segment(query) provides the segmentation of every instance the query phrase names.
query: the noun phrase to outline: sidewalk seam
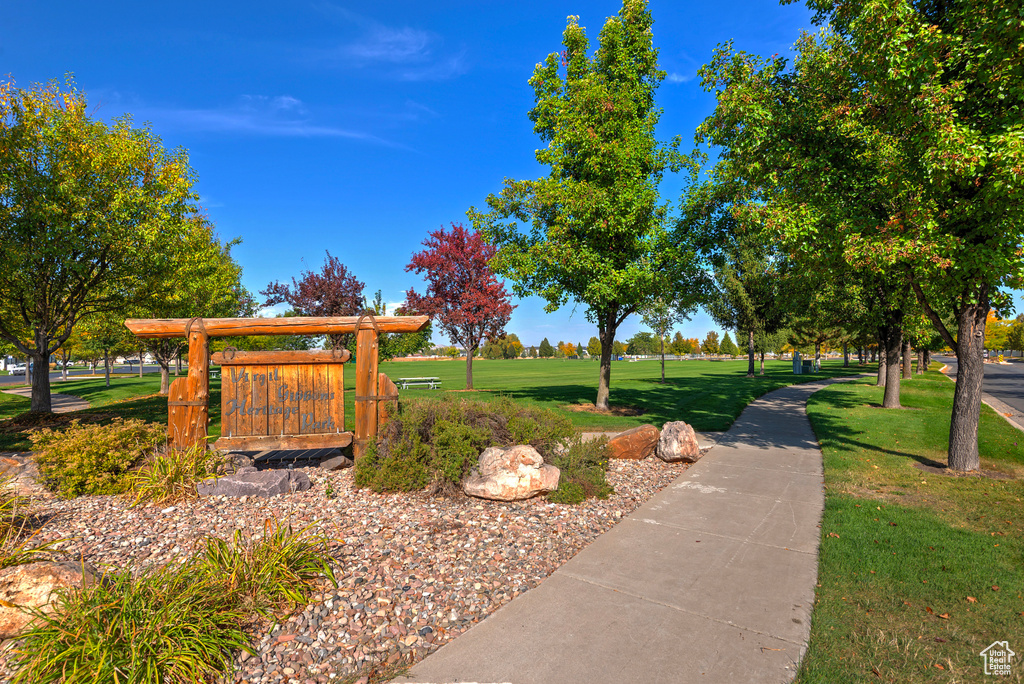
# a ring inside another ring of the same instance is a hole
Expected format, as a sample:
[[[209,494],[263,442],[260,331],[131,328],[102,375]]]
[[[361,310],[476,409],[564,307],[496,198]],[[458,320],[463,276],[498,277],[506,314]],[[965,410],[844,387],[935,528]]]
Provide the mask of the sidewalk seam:
[[[577,575],[568,571],[560,572],[556,571],[560,575],[587,584],[632,597],[650,604],[657,605],[739,629],[754,634],[767,637],[802,647],[804,644],[785,637],[779,636],[740,625],[731,621],[715,617],[698,612],[686,609],[670,603],[655,600],[633,592],[619,588],[609,586]]]

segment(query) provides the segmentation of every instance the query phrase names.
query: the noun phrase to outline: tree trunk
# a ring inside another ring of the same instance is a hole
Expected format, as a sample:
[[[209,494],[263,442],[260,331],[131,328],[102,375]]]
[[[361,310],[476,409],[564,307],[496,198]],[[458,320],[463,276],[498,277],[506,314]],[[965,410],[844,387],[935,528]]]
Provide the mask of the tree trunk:
[[[925,361],[925,351],[919,348],[917,351],[917,361],[916,374],[921,375],[925,373],[926,366]]]
[[[665,360],[664,339],[664,335],[660,336],[661,350],[661,383],[665,383]]]
[[[747,347],[748,355],[748,366],[747,377],[751,378],[755,377],[755,360],[754,335],[752,328],[748,333],[748,343]]]
[[[607,313],[605,319],[600,321],[599,332],[599,337],[601,344],[601,355],[597,399],[595,403],[596,408],[603,410],[609,410],[610,371],[613,345],[616,328],[615,320],[616,316],[616,310]]]
[[[760,352],[760,375],[764,377],[764,362],[765,354],[762,350],[762,352]]]
[[[904,339],[902,346],[903,367],[902,372],[902,379],[912,379],[911,352],[911,346],[909,340]]]
[[[31,388],[31,395],[30,412],[51,413],[52,409],[50,390],[50,379],[48,369],[48,356],[46,352],[49,342],[45,334],[38,331],[34,334],[36,347],[29,355],[29,364],[33,369],[32,376],[28,378]],[[26,368],[26,373],[30,372]]]
[[[467,349],[466,378],[466,389],[470,390],[474,389],[472,375],[472,367],[473,355],[475,348]]]
[[[847,342],[843,342],[843,354],[844,360],[843,367],[846,368],[850,366],[850,357],[849,350]]]
[[[175,372],[175,377],[179,377],[181,370],[181,349],[179,348],[175,354],[176,363]]]
[[[876,386],[885,388],[886,382],[886,370],[884,353],[884,348],[882,340],[881,333],[879,333],[878,357],[877,376]],[[875,357],[875,351],[872,349],[872,356]]]
[[[865,365],[865,355],[863,346],[859,346],[857,349],[858,359],[858,365],[862,366]]]
[[[104,347],[104,367],[105,371],[106,387],[109,388],[110,386],[110,362],[108,350]]]
[[[139,353],[139,360],[140,364],[139,373],[139,377],[142,378],[143,377],[144,355],[144,349],[140,348]]]
[[[989,308],[988,296],[983,296],[980,303],[965,306],[958,313],[957,355],[958,370],[954,395],[949,437],[948,464],[950,469],[962,472],[977,471],[980,466],[977,437],[984,373],[984,361],[983,357],[985,324]]]
[[[930,350],[926,349],[924,353],[925,363],[925,367],[927,370],[930,366],[931,360]]]
[[[815,342],[815,355],[814,372],[820,372],[821,343],[820,342]]]
[[[876,362],[878,349],[874,348],[872,348],[868,351],[870,351],[870,357],[869,362],[872,363]]]
[[[884,346],[885,391],[882,404],[883,408],[894,409],[901,408],[900,399],[900,355],[902,344],[902,328],[897,325],[888,325],[880,327],[880,333]]]

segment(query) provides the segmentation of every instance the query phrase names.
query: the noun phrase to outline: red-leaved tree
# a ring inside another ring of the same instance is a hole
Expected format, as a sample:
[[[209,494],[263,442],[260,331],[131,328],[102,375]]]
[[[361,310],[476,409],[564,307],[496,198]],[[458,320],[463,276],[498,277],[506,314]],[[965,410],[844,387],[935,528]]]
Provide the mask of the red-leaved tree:
[[[270,283],[266,289],[260,292],[265,298],[263,306],[272,306],[286,302],[298,315],[321,317],[356,315],[363,313],[365,306],[363,293],[364,283],[355,278],[341,262],[327,252],[326,260],[320,272],[304,271],[298,281],[293,276],[291,286],[277,281]],[[330,336],[333,345],[340,348],[346,346],[347,335]]]
[[[409,308],[419,314],[427,315],[437,322],[453,343],[461,344],[467,352],[466,389],[473,389],[472,364],[473,355],[483,340],[502,336],[514,307],[508,300],[508,293],[488,265],[495,252],[495,247],[486,243],[479,231],[466,230],[461,224],[452,223],[450,233],[442,229],[430,233],[423,244],[427,249],[414,255],[405,270],[425,275],[427,286],[426,295],[419,295],[411,288],[406,294],[406,302]]]

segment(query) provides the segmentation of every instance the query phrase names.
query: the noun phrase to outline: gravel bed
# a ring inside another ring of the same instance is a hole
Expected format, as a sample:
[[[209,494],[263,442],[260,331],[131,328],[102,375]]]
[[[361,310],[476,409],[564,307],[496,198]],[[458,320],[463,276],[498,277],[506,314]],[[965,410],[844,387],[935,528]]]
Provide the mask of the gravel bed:
[[[325,472],[315,468],[303,469],[314,485],[309,491],[267,499],[212,497],[166,507],[130,507],[118,497],[88,497],[44,502],[42,510],[55,515],[38,534],[39,541],[63,538],[62,550],[98,568],[137,569],[190,554],[197,541],[208,534],[227,538],[237,529],[258,533],[267,520],[289,521],[295,528],[315,524],[334,541],[338,589],[328,585],[309,606],[282,623],[260,625],[252,636],[255,655],[241,654],[232,681],[304,684],[345,680],[379,663],[416,662],[520,594],[531,589],[600,534],[674,480],[688,467],[651,458],[641,461],[612,461],[607,477],[616,492],[606,500],[590,500],[578,506],[558,505],[539,498],[517,503],[488,502],[470,498],[442,499],[419,494],[379,494],[353,487],[352,471]],[[0,655],[0,682],[11,677]]]

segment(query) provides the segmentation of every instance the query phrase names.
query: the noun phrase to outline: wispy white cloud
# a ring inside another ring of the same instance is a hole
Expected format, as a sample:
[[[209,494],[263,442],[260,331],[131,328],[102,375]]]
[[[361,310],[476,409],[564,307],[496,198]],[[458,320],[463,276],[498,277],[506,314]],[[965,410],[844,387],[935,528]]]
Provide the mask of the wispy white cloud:
[[[666,80],[667,82],[675,84],[688,82],[696,76],[692,74],[687,75],[681,74],[677,72],[672,72],[667,75]]]
[[[235,104],[216,108],[149,108],[136,112],[159,125],[192,131],[283,137],[338,138],[361,140],[391,146],[398,146],[365,131],[316,123],[303,102],[289,95],[268,96],[258,95],[244,95]]]
[[[344,39],[332,46],[308,51],[310,59],[323,64],[383,69],[385,74],[393,78],[410,81],[433,80],[445,80],[465,73],[468,69],[464,51],[453,52],[445,49],[443,38],[434,32],[407,26],[388,25],[323,1],[314,8],[343,27],[355,27],[358,34],[353,38]]]

